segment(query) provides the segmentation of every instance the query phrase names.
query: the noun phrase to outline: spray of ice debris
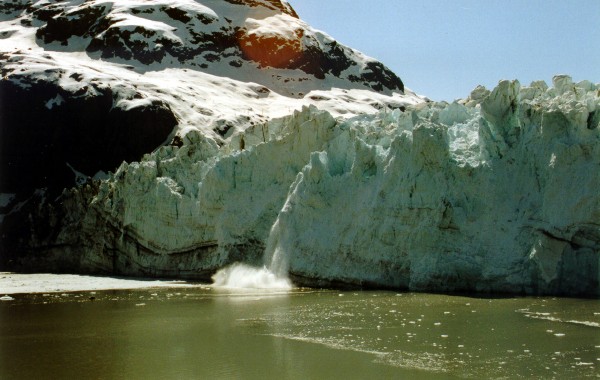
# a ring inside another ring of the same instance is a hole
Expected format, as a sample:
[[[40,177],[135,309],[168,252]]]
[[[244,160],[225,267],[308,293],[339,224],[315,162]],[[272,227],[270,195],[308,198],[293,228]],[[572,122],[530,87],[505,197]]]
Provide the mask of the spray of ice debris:
[[[287,275],[287,261],[284,254],[277,246],[279,231],[277,220],[273,226],[269,237],[263,260],[265,264],[263,267],[259,268],[240,263],[233,264],[220,270],[212,277],[214,286],[228,288],[265,289],[281,289],[290,290],[293,286]]]
[[[227,288],[266,289],[280,289],[287,290],[292,288],[292,284],[288,278],[278,276],[272,272],[266,267],[259,268],[240,263],[236,263],[220,270],[212,277],[214,286],[219,287]]]

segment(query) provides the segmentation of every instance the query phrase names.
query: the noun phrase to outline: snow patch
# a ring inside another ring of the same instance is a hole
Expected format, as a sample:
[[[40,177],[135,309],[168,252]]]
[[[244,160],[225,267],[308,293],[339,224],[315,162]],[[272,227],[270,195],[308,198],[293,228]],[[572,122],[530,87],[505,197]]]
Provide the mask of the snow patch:
[[[61,274],[48,274],[44,273],[32,274],[21,274],[4,272],[0,272],[0,294],[50,293],[103,290],[157,288],[174,288],[197,287],[202,285],[191,284],[184,281],[165,281],[153,280],[131,279],[96,276]]]
[[[300,31],[306,28],[306,25],[297,19],[285,14],[280,14],[258,20],[259,19],[247,18],[245,24],[248,34],[252,34],[258,37],[281,37],[288,40],[295,40],[299,38],[299,33],[304,33]]]
[[[64,103],[64,98],[59,94],[58,93],[55,97],[47,101],[45,105],[47,107],[45,108],[51,109],[55,106],[59,106]]]

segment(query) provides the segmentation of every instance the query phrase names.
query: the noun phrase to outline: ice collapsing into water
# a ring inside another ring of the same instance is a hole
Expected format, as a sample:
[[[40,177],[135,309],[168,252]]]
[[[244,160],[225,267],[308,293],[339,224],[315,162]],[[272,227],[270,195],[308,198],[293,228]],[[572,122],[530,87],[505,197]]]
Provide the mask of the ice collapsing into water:
[[[287,290],[292,288],[292,282],[286,277],[278,276],[265,266],[261,268],[255,267],[240,263],[235,263],[218,271],[212,278],[214,282],[214,286],[227,288],[246,289],[276,289]]]
[[[271,237],[268,242],[263,261],[266,263],[263,267],[255,267],[241,263],[235,263],[220,270],[212,277],[214,285],[218,287],[242,289],[269,289],[288,290],[294,287],[287,275],[287,266],[285,256],[275,244],[279,232],[278,223],[276,222],[271,230]]]

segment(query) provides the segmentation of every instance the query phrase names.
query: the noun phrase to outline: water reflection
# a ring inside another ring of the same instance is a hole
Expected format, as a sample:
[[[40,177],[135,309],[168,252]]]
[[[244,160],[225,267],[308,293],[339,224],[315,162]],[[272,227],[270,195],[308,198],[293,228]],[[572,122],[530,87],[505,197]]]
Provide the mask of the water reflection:
[[[297,289],[288,292],[205,289],[96,292],[94,302],[88,292],[59,295],[16,295],[14,301],[0,303],[0,378],[30,379],[35,377],[70,378],[88,377],[117,379],[154,378],[323,378],[331,377],[364,378],[398,377],[425,378],[533,378],[594,377],[600,374],[600,300],[541,298],[485,299],[453,296],[384,292],[346,292]]]

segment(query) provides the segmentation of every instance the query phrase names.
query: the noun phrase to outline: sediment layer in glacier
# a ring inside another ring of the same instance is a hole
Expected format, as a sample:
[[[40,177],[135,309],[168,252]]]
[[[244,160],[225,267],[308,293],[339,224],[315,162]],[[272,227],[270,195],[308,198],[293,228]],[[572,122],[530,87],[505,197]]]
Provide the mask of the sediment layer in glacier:
[[[292,115],[253,126],[233,136],[223,147],[193,129],[184,136],[182,146],[165,146],[134,163],[125,163],[108,179],[65,192],[58,202],[41,200],[28,206],[34,221],[26,248],[31,254],[11,258],[13,264],[26,266],[62,264],[79,271],[103,271],[112,273],[207,278],[221,267],[237,262],[261,265],[267,242],[281,255],[292,278],[299,284],[345,284],[433,291],[462,291],[584,295],[599,295],[600,221],[600,86],[586,81],[575,83],[567,76],[558,76],[550,89],[541,81],[524,88],[516,81],[502,81],[492,92],[479,87],[465,100],[452,103],[426,103],[343,120],[310,106]],[[46,230],[38,228],[42,219]]]

